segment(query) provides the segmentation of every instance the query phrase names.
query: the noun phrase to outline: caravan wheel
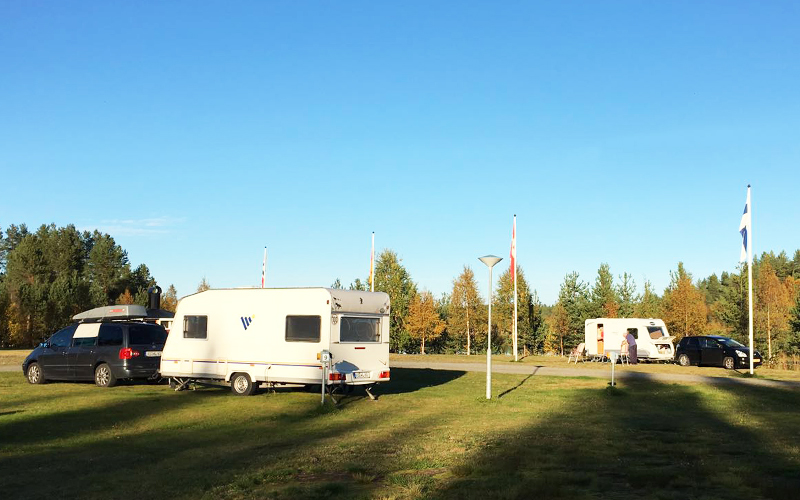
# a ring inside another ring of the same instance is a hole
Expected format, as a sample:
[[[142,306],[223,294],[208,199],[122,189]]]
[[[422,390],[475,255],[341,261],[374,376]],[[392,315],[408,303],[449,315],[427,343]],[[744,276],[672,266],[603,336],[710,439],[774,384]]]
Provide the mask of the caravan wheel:
[[[235,395],[248,396],[255,392],[255,387],[250,378],[246,373],[237,373],[231,376],[231,390]]]

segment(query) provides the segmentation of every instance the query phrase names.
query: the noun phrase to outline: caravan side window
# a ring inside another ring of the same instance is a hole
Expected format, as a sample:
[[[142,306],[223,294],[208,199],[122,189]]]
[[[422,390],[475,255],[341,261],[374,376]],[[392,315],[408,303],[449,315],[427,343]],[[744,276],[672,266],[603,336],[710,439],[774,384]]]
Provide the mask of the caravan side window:
[[[321,329],[321,316],[286,316],[286,327],[285,340],[288,342],[319,342]]]
[[[184,338],[207,339],[207,316],[184,316],[184,327],[183,334]]]

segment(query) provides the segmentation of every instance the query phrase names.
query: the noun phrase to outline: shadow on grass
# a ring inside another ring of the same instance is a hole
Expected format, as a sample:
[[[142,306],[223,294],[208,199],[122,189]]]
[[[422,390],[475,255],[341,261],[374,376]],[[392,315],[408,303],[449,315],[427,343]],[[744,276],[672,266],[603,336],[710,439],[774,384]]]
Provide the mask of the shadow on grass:
[[[391,368],[391,382],[387,384],[379,384],[375,391],[376,395],[385,395],[411,393],[419,390],[446,384],[465,375],[466,371],[452,370],[442,370],[407,368]]]
[[[538,369],[538,366],[537,368],[534,372],[534,373],[528,375],[517,384],[514,386],[504,391],[498,395],[498,398],[502,398],[507,395],[521,387],[526,382],[532,377]]]
[[[509,499],[542,498],[591,499],[598,498],[712,499],[795,498],[800,485],[797,448],[775,446],[784,436],[794,442],[800,435],[800,422],[793,411],[800,405],[800,394],[779,389],[755,387],[726,386],[710,401],[691,387],[645,380],[630,380],[612,388],[579,390],[569,410],[560,411],[512,436],[499,435],[479,451],[464,457],[461,465],[453,468],[454,478],[430,490],[425,498],[460,499],[500,498]],[[787,415],[771,427],[762,422],[737,423],[736,414],[746,415],[756,409],[772,417],[777,404]],[[759,431],[766,426],[767,433],[776,440],[772,443]]]

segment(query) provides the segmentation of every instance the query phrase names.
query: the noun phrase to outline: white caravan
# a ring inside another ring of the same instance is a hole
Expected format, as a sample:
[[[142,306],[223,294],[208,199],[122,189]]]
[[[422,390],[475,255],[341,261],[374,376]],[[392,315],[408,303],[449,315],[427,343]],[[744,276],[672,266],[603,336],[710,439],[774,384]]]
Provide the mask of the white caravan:
[[[658,361],[672,361],[674,356],[674,337],[670,336],[664,323],[661,319],[624,318],[597,318],[585,320],[585,344],[587,355],[592,356],[599,356],[610,350],[620,350],[624,338],[630,330],[636,340],[637,354],[639,359]]]
[[[249,395],[262,383],[273,386],[287,384],[321,385],[324,372],[327,385],[362,385],[367,388],[376,383],[389,381],[389,321],[390,299],[386,293],[319,288],[267,289],[252,288],[248,289],[212,289],[182,298],[178,304],[171,330],[163,350],[161,361],[161,375],[184,387],[191,381],[229,381],[234,394]]]

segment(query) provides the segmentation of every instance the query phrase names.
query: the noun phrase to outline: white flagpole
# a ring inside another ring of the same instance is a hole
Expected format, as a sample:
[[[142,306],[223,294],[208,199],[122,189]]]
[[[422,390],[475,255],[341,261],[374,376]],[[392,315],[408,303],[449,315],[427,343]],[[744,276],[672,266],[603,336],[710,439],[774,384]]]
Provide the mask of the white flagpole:
[[[374,293],[374,283],[375,279],[374,272],[374,248],[375,234],[373,230],[372,235],[372,247],[371,252],[370,275],[370,291]]]
[[[518,311],[517,304],[518,300],[517,287],[517,274],[516,251],[516,215],[514,215],[513,230],[513,243],[514,259],[513,270],[514,292],[514,304],[513,333],[513,339],[514,361],[518,361],[518,334],[517,325]]]
[[[748,291],[749,313],[748,317],[749,337],[749,348],[750,352],[749,361],[750,374],[753,375],[754,371],[753,361],[754,351],[753,326],[753,309],[752,276],[752,270],[753,260],[752,256],[753,240],[752,232],[753,220],[753,215],[751,197],[751,188],[748,184],[747,203],[749,215],[749,226],[747,236],[748,283]]]
[[[265,288],[265,274],[267,258],[267,248],[265,245],[264,250],[264,255],[262,265],[262,269],[261,288]]]

